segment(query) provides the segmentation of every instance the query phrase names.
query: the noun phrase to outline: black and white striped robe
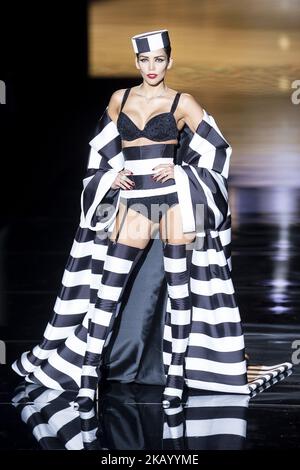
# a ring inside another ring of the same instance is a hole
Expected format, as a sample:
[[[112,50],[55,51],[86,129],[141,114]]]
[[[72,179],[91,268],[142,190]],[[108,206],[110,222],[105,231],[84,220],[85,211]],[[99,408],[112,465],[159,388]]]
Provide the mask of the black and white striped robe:
[[[196,240],[190,250],[190,289],[192,301],[192,323],[185,363],[185,384],[190,388],[229,393],[248,394],[258,386],[291,366],[288,362],[276,365],[248,381],[246,367],[244,338],[231,275],[231,216],[228,201],[228,188],[227,181],[232,148],[222,134],[212,115],[204,111],[204,116],[194,133],[186,124],[180,134],[175,160],[174,175],[182,217],[184,232],[196,231]],[[82,371],[82,365],[86,347],[88,321],[96,300],[108,244],[108,235],[112,232],[119,206],[120,189],[110,189],[117,173],[124,168],[124,157],[121,144],[121,137],[115,124],[110,118],[106,108],[99,121],[95,137],[90,142],[91,148],[81,196],[81,212],[80,221],[66,266],[52,316],[46,328],[41,342],[14,362],[13,369],[28,381],[59,390],[78,390]],[[170,302],[164,277],[161,241],[156,237],[148,246],[133,279],[129,280],[117,313],[119,324],[108,336],[103,354],[103,363],[107,371],[107,378],[121,381],[164,385],[171,354]]]

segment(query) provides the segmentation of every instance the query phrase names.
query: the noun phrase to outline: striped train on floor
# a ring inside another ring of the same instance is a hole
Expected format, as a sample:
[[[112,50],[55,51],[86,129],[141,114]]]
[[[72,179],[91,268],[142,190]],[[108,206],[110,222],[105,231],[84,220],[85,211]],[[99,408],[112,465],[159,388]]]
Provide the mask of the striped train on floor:
[[[249,395],[240,394],[226,394],[210,392],[202,392],[200,395],[194,392],[188,396],[185,404],[176,408],[165,409],[163,437],[164,447],[165,450],[240,450],[246,447],[249,402],[250,400],[270,387],[282,381],[292,373],[291,369],[288,369],[264,383]]]

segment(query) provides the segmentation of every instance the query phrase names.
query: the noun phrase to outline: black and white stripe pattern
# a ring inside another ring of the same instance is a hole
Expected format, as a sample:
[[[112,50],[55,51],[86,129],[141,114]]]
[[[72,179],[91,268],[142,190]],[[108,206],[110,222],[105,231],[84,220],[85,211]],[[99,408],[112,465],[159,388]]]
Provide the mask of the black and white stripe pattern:
[[[124,156],[122,150],[120,136],[116,126],[109,116],[106,109],[99,121],[96,135],[89,143],[91,147],[88,162],[86,175],[83,180],[83,188],[81,196],[81,213],[80,226],[83,228],[88,228],[92,230],[101,230],[107,228],[110,223],[114,220],[117,212],[120,194],[118,189],[112,190],[111,186],[117,175],[124,167]]]
[[[12,402],[20,414],[22,421],[27,424],[30,430],[42,449],[51,450],[57,450],[61,449],[72,450],[80,450],[89,449],[97,439],[96,435],[98,428],[98,422],[95,408],[91,409],[89,413],[84,413],[74,410],[73,403],[76,393],[53,390],[34,384],[23,384],[16,389]]]
[[[192,300],[192,323],[185,363],[186,383],[188,387],[232,393],[249,393],[247,382],[244,339],[238,307],[236,303],[234,290],[227,263],[218,234],[207,231],[206,235],[198,245],[198,249],[193,251],[190,272],[190,285]],[[166,327],[165,336],[166,342],[170,341],[170,327]]]
[[[109,335],[112,331],[116,315],[118,303],[125,288],[130,273],[136,259],[143,251],[142,249],[109,240],[107,253],[103,267],[103,272],[99,289],[97,293],[97,299],[89,321],[86,351],[84,356],[81,380],[81,386],[78,394],[78,398],[85,397],[94,400],[98,382],[100,378],[99,371],[101,363],[103,347],[109,339]]]
[[[109,188],[116,172],[123,168],[124,162],[121,146],[121,140],[115,125],[108,115],[106,109],[99,121],[96,135],[90,142],[91,148],[89,156],[87,172],[83,181],[83,190],[81,196],[81,217],[63,274],[60,288],[54,306],[52,315],[45,329],[42,341],[30,351],[26,351],[12,365],[13,370],[28,381],[58,390],[76,390],[80,389],[83,361],[86,351],[88,324],[89,319],[94,308],[101,279],[108,246],[108,238],[105,232],[109,227],[112,232],[113,226],[109,226],[114,217],[105,215],[101,216],[101,207],[110,204],[115,207],[117,212],[120,192]],[[110,175],[107,180],[106,174]]]
[[[171,361],[168,370],[166,380],[166,386],[163,395],[165,402],[165,407],[175,401],[182,398],[184,383],[184,362],[189,336],[191,324],[191,301],[189,289],[189,278],[187,256],[187,249],[185,244],[175,244],[163,243],[164,262],[164,266],[170,303],[170,308],[171,312],[170,316],[171,334],[172,335],[171,346],[172,350],[171,355]]]
[[[14,362],[12,366],[15,372],[25,377],[27,381],[39,384],[57,390],[69,390],[78,391],[80,385],[83,361],[86,349],[88,320],[97,298],[97,293],[101,280],[103,265],[107,250],[107,239],[96,238],[92,231],[78,227],[69,257],[63,275],[62,284],[55,302],[53,314],[45,330],[42,341],[30,351],[24,352],[21,357]]]
[[[219,394],[217,395],[205,395],[189,396],[184,408],[181,406],[176,408],[164,410],[165,414],[163,436],[163,449],[194,450],[237,450],[243,448],[246,440],[247,422],[247,412],[250,396],[234,394]]]
[[[247,369],[248,385],[252,396],[254,396],[256,392],[259,392],[265,390],[270,386],[287,377],[292,373],[292,364],[288,362],[277,364],[271,366],[257,365],[249,365]]]
[[[196,391],[190,390],[185,405],[163,410],[163,427],[161,423],[160,413],[153,410],[153,403],[157,403],[158,399],[156,390],[150,386],[134,389],[129,384],[113,383],[106,392],[98,413],[95,408],[88,412],[79,412],[74,410],[73,403],[77,393],[52,390],[33,384],[23,384],[16,389],[12,401],[20,416],[42,448],[51,450],[58,449],[76,450],[89,449],[113,449],[124,448],[124,429],[126,436],[126,449],[138,449],[142,442],[155,443],[162,443],[162,448],[171,450],[238,449],[243,447],[245,441],[247,428],[247,409],[249,400],[263,392],[270,387],[283,380],[291,374],[292,370],[287,370],[262,385],[249,395],[225,394],[206,392],[198,395]],[[260,398],[254,404],[272,401],[272,392]],[[153,430],[158,424],[157,433],[153,437]],[[111,416],[116,417],[112,421]]]
[[[220,132],[213,118],[205,112],[204,119],[199,125],[195,134],[189,141],[189,149],[183,156],[184,162],[176,169],[181,190],[178,192],[179,202],[183,201],[182,206],[191,216],[192,225],[197,234],[192,254],[190,270],[190,286],[192,301],[192,323],[185,363],[185,382],[188,387],[230,393],[250,393],[247,381],[244,339],[239,311],[231,278],[231,220],[226,179],[231,152],[231,148]],[[164,360],[167,368],[171,358],[171,338],[170,315],[167,319],[164,335]],[[197,204],[203,210],[199,212],[195,210]]]
[[[224,215],[228,216],[228,201],[227,180],[229,171],[230,159],[232,152],[232,148],[222,134],[214,118],[203,108],[204,115],[194,134],[186,125],[180,137],[180,145],[176,155],[176,164],[174,170],[175,182],[176,182],[183,224],[183,232],[190,232],[195,231],[198,233],[202,233],[202,212],[200,215],[200,221],[197,208],[203,203],[201,199],[206,198],[205,208],[209,213],[210,219],[215,219],[213,224],[216,228],[224,223]],[[220,198],[218,193],[214,198],[214,189],[224,197]]]
[[[204,116],[193,135],[189,128],[185,130],[181,146],[177,154],[178,163],[175,167],[175,179],[178,189],[178,195],[184,226],[190,231],[196,231],[197,236],[193,250],[190,271],[190,285],[192,300],[192,323],[185,363],[185,382],[188,387],[229,393],[249,393],[258,386],[257,376],[248,382],[245,357],[245,346],[240,314],[231,277],[231,215],[228,199],[228,190],[227,179],[232,148],[222,134],[214,118],[204,110]],[[171,331],[169,310],[164,333],[164,361],[167,369],[171,360]],[[289,362],[272,367],[275,373],[280,373],[282,369],[293,367]],[[196,208],[197,204],[202,209],[199,213]],[[266,370],[265,380],[269,380]]]
[[[203,110],[204,115],[189,143],[189,152],[185,159],[184,159],[187,164],[210,169],[220,173],[224,178],[228,178],[229,173],[230,159],[232,152],[232,148],[221,132],[213,116],[204,109]]]
[[[174,179],[170,179],[164,182],[157,182],[150,177],[155,174],[152,167],[163,164],[173,163],[175,152],[175,144],[170,144],[159,143],[148,145],[124,147],[123,152],[125,161],[124,168],[131,171],[133,174],[129,177],[135,184],[134,189],[128,190],[119,189],[121,198],[149,197],[157,195],[168,194],[176,191],[176,187]]]
[[[200,122],[194,134],[186,125],[180,136],[175,161],[175,179],[183,223],[184,232],[196,231],[196,240],[192,247],[189,279],[192,307],[192,320],[185,360],[185,383],[187,387],[229,393],[249,394],[263,380],[270,381],[270,370],[264,370],[257,380],[247,379],[243,332],[231,277],[231,216],[228,202],[227,179],[231,148],[220,132],[213,118],[205,112],[204,120]],[[113,231],[120,200],[120,190],[112,190],[111,185],[116,175],[124,166],[124,157],[121,145],[121,139],[116,126],[109,117],[106,108],[100,120],[97,134],[92,140],[87,173],[83,181],[83,189],[81,197],[81,218],[64,272],[60,289],[54,307],[52,316],[45,330],[43,340],[31,351],[25,352],[11,367],[29,382],[37,383],[56,390],[80,390],[82,381],[84,358],[86,353],[89,322],[94,309],[107,255],[108,241],[106,231]],[[167,312],[161,312],[165,319],[163,338],[163,362],[166,372],[171,362],[172,341],[170,317],[170,298],[167,298]],[[274,372],[280,373],[282,369],[292,367],[291,362],[273,366]],[[199,225],[197,218],[197,205],[203,208]],[[105,207],[111,203],[113,210],[108,216]],[[151,259],[150,255],[143,260],[145,264]],[[154,264],[163,260],[152,259]]]
[[[166,47],[170,45],[170,40],[167,28],[162,30],[158,30],[154,31],[146,32],[136,35],[131,38],[132,45],[135,53],[149,52],[150,51],[160,49]]]
[[[197,395],[194,390],[189,394],[186,403],[175,408],[164,409],[163,448],[171,450],[236,450],[244,448],[247,437],[247,412],[250,400],[270,387],[280,382],[293,373],[290,369],[275,376],[269,381],[265,382],[249,395],[229,394],[223,394],[211,392],[204,393]],[[266,395],[265,400],[270,400],[270,396]]]

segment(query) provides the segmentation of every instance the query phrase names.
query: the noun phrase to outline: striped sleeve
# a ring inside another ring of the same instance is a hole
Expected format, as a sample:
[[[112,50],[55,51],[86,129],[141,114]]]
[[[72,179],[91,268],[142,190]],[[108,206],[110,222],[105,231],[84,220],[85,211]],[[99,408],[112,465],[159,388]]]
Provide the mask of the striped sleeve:
[[[218,230],[229,268],[232,269],[231,262],[231,214],[228,199],[228,182],[229,166],[232,148],[221,132],[213,116],[204,110],[203,118],[198,125],[196,131],[192,132],[190,128],[186,125],[180,140],[179,148],[177,152],[174,173],[182,215],[184,232],[195,232],[199,235],[207,230]]]
[[[83,179],[83,189],[81,195],[81,211],[80,226],[83,228],[88,228],[92,230],[100,230],[106,228],[114,218],[119,197],[120,189],[112,189],[111,186],[119,171],[124,168],[124,159],[122,151],[120,135],[115,124],[109,116],[106,108],[98,123],[96,134],[90,142],[90,151],[86,173]]]
[[[232,148],[221,132],[213,116],[203,109],[204,113],[203,119],[200,122],[192,138],[189,143],[189,150],[187,154],[186,163],[195,166],[202,167],[213,170],[221,174],[224,178],[228,179],[230,159],[232,152]]]

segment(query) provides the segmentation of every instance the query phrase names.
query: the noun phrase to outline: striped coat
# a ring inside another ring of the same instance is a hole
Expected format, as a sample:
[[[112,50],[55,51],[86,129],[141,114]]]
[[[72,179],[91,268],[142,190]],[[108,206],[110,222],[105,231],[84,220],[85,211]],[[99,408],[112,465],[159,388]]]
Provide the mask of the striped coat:
[[[192,302],[192,323],[185,363],[185,384],[190,388],[229,393],[248,394],[263,382],[291,366],[290,362],[277,365],[257,379],[254,375],[248,382],[246,365],[244,338],[231,275],[231,216],[228,201],[228,188],[227,181],[232,148],[222,134],[214,118],[204,110],[204,116],[194,133],[186,124],[180,134],[175,160],[174,174],[182,218],[184,232],[196,231],[196,240],[189,246],[190,290]],[[50,320],[45,330],[42,341],[30,351],[26,351],[12,365],[13,369],[28,381],[57,390],[78,390],[86,346],[88,322],[96,300],[108,244],[108,236],[113,230],[119,205],[120,190],[110,188],[116,176],[124,166],[121,138],[115,123],[110,119],[106,108],[99,121],[95,137],[90,142],[90,152],[80,201],[81,205],[80,223],[77,229]],[[136,270],[131,275],[118,308],[118,327],[108,336],[103,354],[103,363],[106,369],[108,379],[149,384],[164,384],[171,356],[170,300],[168,296],[163,267],[161,242],[158,238],[151,241]]]

